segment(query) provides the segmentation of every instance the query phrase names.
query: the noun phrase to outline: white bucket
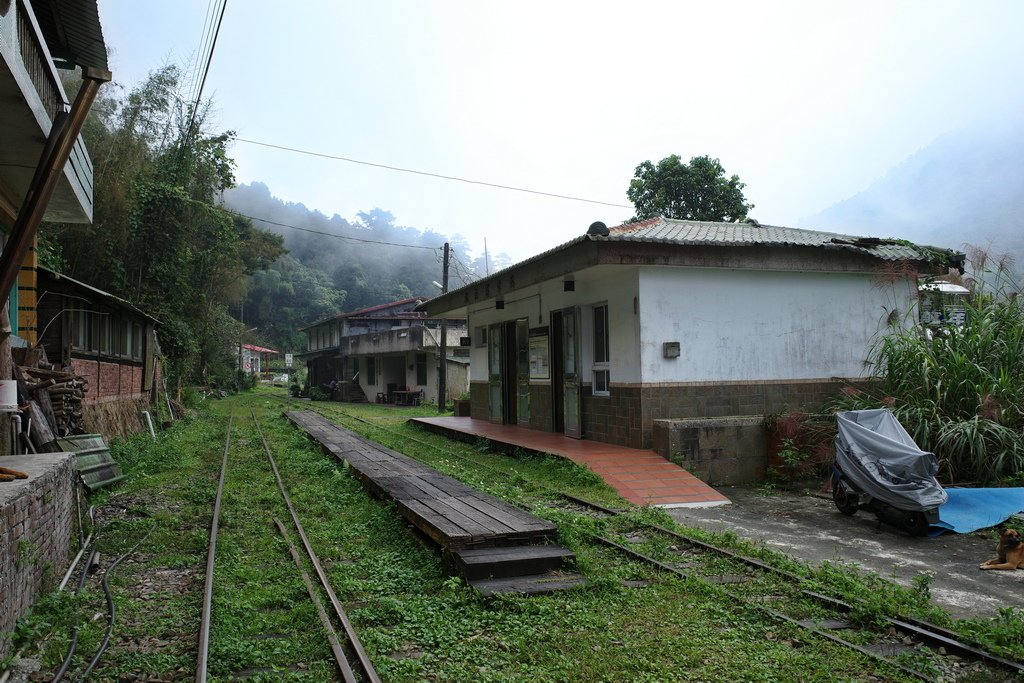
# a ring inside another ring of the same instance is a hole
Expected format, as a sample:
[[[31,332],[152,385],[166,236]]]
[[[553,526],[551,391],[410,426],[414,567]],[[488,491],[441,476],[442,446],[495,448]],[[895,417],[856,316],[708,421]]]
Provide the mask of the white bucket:
[[[9,412],[18,411],[17,396],[17,384],[16,380],[11,379],[7,380],[0,380],[0,411]]]

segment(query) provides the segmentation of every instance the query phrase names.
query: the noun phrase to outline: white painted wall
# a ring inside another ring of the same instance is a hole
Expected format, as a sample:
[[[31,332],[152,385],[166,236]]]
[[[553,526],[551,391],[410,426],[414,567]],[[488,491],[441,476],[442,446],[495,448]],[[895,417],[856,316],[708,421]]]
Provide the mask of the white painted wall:
[[[479,346],[479,328],[502,322],[526,318],[531,328],[550,326],[550,312],[573,306],[581,306],[581,339],[582,381],[590,383],[589,371],[592,353],[592,320],[590,316],[590,306],[607,302],[609,308],[609,321],[610,351],[612,362],[611,383],[640,382],[640,359],[634,350],[639,342],[639,318],[634,314],[633,301],[638,293],[637,268],[618,266],[598,266],[574,274],[576,290],[565,293],[562,278],[526,288],[504,296],[505,308],[501,310],[494,308],[494,299],[469,306],[468,327],[472,338],[471,361],[471,381],[484,381],[488,379],[487,348]]]
[[[863,363],[894,306],[902,317],[913,308],[914,283],[908,281],[880,286],[871,275],[852,274],[644,267],[639,271],[642,382],[733,381],[859,377],[869,374]],[[675,359],[663,359],[662,343],[680,341],[682,355]]]

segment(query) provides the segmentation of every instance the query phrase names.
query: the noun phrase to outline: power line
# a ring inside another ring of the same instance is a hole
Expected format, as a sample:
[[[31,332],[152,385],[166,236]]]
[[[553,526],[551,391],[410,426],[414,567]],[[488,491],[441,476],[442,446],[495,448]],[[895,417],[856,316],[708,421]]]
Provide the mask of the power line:
[[[436,251],[441,248],[421,245],[404,244],[346,236],[335,233],[327,232],[273,221],[262,218],[250,216],[242,213],[225,208],[226,211],[235,215],[255,221],[277,226],[320,235],[330,237],[364,243],[377,244],[390,246],[422,249]]]
[[[237,137],[235,141],[307,155],[390,170],[477,185],[574,201],[620,208],[634,209],[630,206],[566,195],[465,178],[365,161],[352,158],[305,150]]]
[[[185,130],[186,141],[191,133],[191,132],[208,74],[225,11],[227,0],[223,0],[216,26],[213,33],[213,36],[199,88],[194,101],[188,125]]]
[[[199,85],[199,75],[200,65],[205,62],[209,42],[212,37],[212,23],[213,19],[216,14],[216,4],[217,0],[208,0],[208,6],[206,12],[198,50],[193,68],[191,70],[189,91],[188,92],[188,101],[193,101]]]

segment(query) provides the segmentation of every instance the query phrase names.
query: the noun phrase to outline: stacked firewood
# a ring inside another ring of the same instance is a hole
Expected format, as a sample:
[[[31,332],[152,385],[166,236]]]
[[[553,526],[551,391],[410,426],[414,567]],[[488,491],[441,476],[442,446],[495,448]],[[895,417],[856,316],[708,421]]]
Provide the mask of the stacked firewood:
[[[48,399],[49,409],[41,405],[48,418],[52,414],[52,428],[56,436],[63,436],[82,432],[82,402],[88,387],[88,380],[69,371],[28,367],[18,367],[30,381],[25,388],[30,395],[34,393],[37,399],[41,399],[40,394],[44,389]],[[44,405],[47,401],[41,401]]]
[[[15,376],[18,382],[19,403],[21,407],[24,432],[21,437],[27,453],[57,450],[56,438],[84,432],[82,402],[88,388],[88,380],[66,368],[61,368],[48,362],[44,348],[32,347],[25,349],[13,349]]]

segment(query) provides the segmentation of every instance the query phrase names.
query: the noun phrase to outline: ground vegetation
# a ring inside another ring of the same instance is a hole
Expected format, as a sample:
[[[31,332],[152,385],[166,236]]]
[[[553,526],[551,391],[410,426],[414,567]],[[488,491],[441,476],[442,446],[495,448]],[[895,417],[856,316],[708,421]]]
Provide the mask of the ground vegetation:
[[[848,390],[833,408],[849,409],[890,407],[921,448],[932,451],[940,458],[942,478],[948,483],[994,484],[1003,481],[1020,485],[1024,464],[1024,315],[1019,284],[1012,275],[1012,260],[991,258],[983,250],[972,248],[969,254],[970,271],[964,282],[971,291],[963,320],[928,326],[916,324],[917,311],[911,312],[916,320],[890,328],[875,346],[870,360],[882,383],[877,388]]]
[[[112,581],[121,621],[96,679],[132,680],[189,678],[193,669],[207,529],[228,413],[235,412],[236,431],[229,459],[216,579],[211,653],[212,677],[221,681],[241,673],[253,680],[330,680],[332,672],[327,644],[272,519],[287,517],[254,429],[241,418],[251,406],[257,412],[302,521],[382,678],[391,681],[806,680],[902,680],[902,673],[771,619],[753,603],[738,602],[710,585],[661,575],[590,540],[595,531],[613,532],[604,522],[557,506],[545,490],[553,488],[617,506],[626,505],[592,473],[564,460],[546,456],[507,455],[417,431],[404,420],[426,408],[402,410],[370,405],[344,407],[368,421],[349,424],[366,435],[485,491],[528,508],[559,525],[560,542],[577,552],[577,566],[588,578],[588,586],[550,596],[482,599],[446,573],[434,549],[409,530],[393,506],[370,497],[344,466],[325,455],[281,417],[282,400],[263,390],[218,401],[209,400],[198,414],[152,440],[142,437],[116,445],[114,451],[129,477],[124,483],[93,498],[101,512],[97,533],[103,555],[115,557],[152,526],[153,532]],[[815,589],[862,600],[858,618],[867,624],[879,614],[909,613],[942,622],[943,614],[928,604],[926,589],[905,589],[834,563],[815,570],[733,535],[687,532],[758,557],[788,570],[813,573]],[[101,612],[102,596],[91,589],[75,601],[62,592],[46,599],[18,626],[17,643],[52,672],[65,651],[71,614]],[[1000,635],[1019,629],[1019,616],[1009,613],[994,627],[984,619],[969,623],[972,633],[1019,657],[1019,647]],[[77,668],[92,652],[102,632],[102,620],[82,622]],[[665,514],[648,509],[634,514],[667,526],[673,523]],[[656,556],[669,550],[652,541],[643,551]]]

